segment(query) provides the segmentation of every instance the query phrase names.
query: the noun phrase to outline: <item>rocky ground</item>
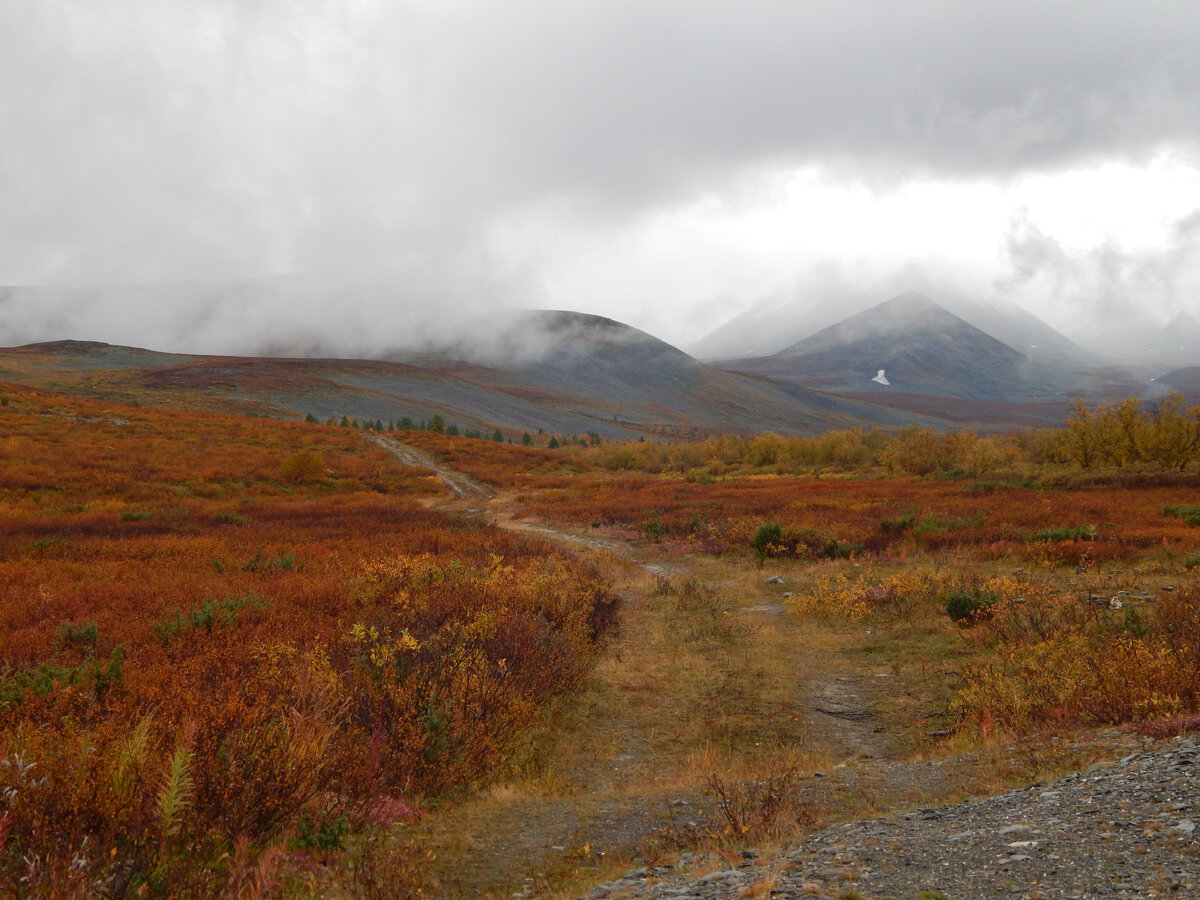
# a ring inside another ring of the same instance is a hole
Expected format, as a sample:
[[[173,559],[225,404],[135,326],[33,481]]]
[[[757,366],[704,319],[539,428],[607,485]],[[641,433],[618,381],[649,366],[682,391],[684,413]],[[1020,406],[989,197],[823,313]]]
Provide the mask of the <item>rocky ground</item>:
[[[1200,895],[1200,805],[1200,747],[1193,737],[1152,741],[1116,762],[1101,763],[1052,783],[1041,782],[989,798],[836,825],[810,835],[800,846],[766,862],[749,850],[736,862],[715,869],[712,857],[684,856],[677,865],[643,868],[592,890],[587,900],[657,900],[661,898],[712,900],[735,897],[898,898],[917,900],[989,898],[1104,898]]]

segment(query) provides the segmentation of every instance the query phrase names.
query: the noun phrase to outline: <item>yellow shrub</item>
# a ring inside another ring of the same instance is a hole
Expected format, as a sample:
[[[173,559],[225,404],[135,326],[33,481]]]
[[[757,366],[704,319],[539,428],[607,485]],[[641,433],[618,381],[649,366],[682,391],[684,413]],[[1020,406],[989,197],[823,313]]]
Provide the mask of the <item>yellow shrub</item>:
[[[789,608],[799,615],[810,615],[829,620],[861,621],[873,615],[894,618],[906,618],[912,615],[921,604],[939,596],[951,586],[955,576],[923,568],[911,567],[881,576],[871,569],[862,570],[851,575],[841,572],[816,576],[808,592],[794,596],[789,601]]]

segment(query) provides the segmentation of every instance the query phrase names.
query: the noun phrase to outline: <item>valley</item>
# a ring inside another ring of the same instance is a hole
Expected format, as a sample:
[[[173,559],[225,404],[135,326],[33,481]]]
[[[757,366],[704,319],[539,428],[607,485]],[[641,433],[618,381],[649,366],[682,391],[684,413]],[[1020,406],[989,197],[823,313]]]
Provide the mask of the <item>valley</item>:
[[[1196,444],[1178,443],[1200,419],[1184,404],[1077,406],[1064,428],[997,436],[909,427],[888,434],[847,428],[812,436],[726,435],[688,442],[494,438],[135,406],[5,384],[0,392],[5,467],[0,487],[0,613],[3,617],[5,846],[0,879],[61,894],[99,883],[109,895],[192,896],[579,896],[640,866],[701,876],[731,867],[769,887],[801,838],[837,822],[980,796],[1079,769],[1192,727],[1200,705],[1194,626],[1200,546],[1195,528]]]
[[[459,432],[518,438],[525,434],[688,440],[723,433],[812,435],[835,429],[919,426],[996,431],[1061,424],[1076,397],[1100,403],[1134,396],[1152,403],[1174,390],[1197,399],[1195,369],[1165,360],[1159,368],[1143,357],[1135,363],[1106,359],[1079,347],[1028,313],[976,305],[968,321],[926,297],[911,292],[883,302],[782,347],[726,358],[699,360],[649,334],[604,317],[561,311],[502,312],[459,325],[453,336],[396,348],[374,359],[271,355],[238,357],[168,353],[83,341],[62,341],[0,349],[0,380],[120,402],[290,418],[420,425],[436,417]],[[760,324],[756,347],[765,348],[805,329],[783,316]],[[880,369],[888,373],[885,385],[873,379]]]
[[[744,878],[764,897],[796,861],[792,849],[842,822],[981,797],[1090,766],[1193,729],[1200,710],[1196,631],[1200,420],[1192,368],[1148,380],[1039,332],[1048,352],[1033,358],[919,295],[903,295],[766,356],[704,363],[648,335],[602,317],[542,312],[490,319],[486,331],[383,360],[183,355],[72,340],[0,350],[0,616],[7,625],[0,638],[0,885],[31,896],[500,897],[637,896],[659,877]],[[852,896],[854,881],[824,880],[826,896]],[[992,328],[1013,338],[1035,325],[1009,322]]]
[[[119,2],[0,2],[0,186],[0,900],[1127,900],[1200,895],[1200,20],[1192,3],[791,3]]]

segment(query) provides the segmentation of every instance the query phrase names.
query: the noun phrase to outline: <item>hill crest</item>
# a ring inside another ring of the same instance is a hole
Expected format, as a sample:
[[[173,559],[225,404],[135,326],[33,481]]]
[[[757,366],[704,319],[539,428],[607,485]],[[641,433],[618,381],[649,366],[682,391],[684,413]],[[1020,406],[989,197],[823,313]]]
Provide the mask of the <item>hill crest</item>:
[[[923,295],[911,291],[888,300],[830,326],[770,356],[749,360],[729,361],[721,365],[732,370],[790,379],[813,389],[866,396],[882,393],[909,394],[993,401],[1055,397],[1058,392],[1052,386],[1030,379],[1025,370],[1026,356]]]

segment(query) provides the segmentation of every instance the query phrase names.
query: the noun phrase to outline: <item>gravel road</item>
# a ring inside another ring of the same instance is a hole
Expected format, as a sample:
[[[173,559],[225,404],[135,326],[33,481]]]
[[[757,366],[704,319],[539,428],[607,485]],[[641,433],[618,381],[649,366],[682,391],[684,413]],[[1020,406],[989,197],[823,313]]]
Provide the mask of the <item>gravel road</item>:
[[[650,900],[654,898],[717,900],[739,897],[939,900],[1083,898],[1200,897],[1200,794],[1200,747],[1194,737],[1181,737],[1158,742],[1156,747],[1051,783],[1042,782],[990,798],[832,826],[810,836],[801,846],[765,864],[748,852],[742,864],[694,877],[687,871],[712,862],[686,856],[678,867],[636,872],[591,891],[588,900]]]

